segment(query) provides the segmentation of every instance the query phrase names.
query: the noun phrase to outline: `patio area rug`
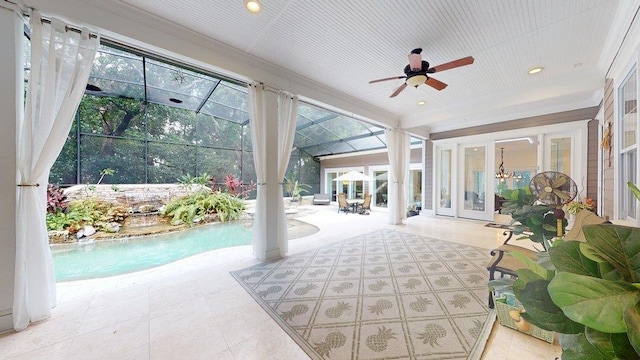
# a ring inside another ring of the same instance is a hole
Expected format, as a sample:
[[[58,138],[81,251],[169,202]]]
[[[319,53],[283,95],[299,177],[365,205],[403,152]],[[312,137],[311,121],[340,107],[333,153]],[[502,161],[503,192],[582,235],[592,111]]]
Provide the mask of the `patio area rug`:
[[[479,359],[496,316],[487,309],[487,250],[440,240],[385,229],[369,233],[303,253],[236,271],[230,273],[272,317],[305,351],[313,359]]]

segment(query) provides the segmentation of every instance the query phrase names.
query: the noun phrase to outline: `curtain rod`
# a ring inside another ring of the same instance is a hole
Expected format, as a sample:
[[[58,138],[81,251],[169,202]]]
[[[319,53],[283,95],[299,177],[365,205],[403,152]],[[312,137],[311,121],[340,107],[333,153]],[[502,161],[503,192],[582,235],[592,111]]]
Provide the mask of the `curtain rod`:
[[[70,25],[65,22],[65,30],[68,31],[74,32],[80,34],[83,32],[80,28]],[[47,18],[43,17],[41,17],[41,22],[44,23],[51,24],[51,20]],[[89,31],[89,37],[92,38],[98,38],[98,36],[96,33]],[[30,15],[26,14],[24,15],[28,16]]]
[[[23,17],[30,17],[32,12],[36,10],[36,9],[27,6],[21,1],[2,0],[5,4],[9,4],[8,8],[13,10],[19,15]],[[70,31],[75,32],[81,34],[82,32],[81,28],[71,25],[65,22],[65,31]],[[44,23],[51,24],[51,19],[41,16],[41,22]],[[98,34],[89,30],[89,36],[93,38],[98,38]]]

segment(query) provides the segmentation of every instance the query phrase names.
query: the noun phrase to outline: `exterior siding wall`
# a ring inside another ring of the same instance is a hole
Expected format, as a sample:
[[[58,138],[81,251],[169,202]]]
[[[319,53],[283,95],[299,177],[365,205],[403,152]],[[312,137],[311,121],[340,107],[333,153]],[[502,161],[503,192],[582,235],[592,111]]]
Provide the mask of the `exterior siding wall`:
[[[598,198],[598,154],[599,148],[598,133],[599,123],[596,119],[589,121],[588,126],[587,153],[587,173],[586,196],[594,200]]]
[[[536,116],[532,117],[494,123],[492,124],[477,126],[442,132],[431,133],[430,140],[436,140],[467,136],[481,134],[486,134],[496,132],[548,125],[590,119],[594,119],[599,110],[599,106],[567,111]]]

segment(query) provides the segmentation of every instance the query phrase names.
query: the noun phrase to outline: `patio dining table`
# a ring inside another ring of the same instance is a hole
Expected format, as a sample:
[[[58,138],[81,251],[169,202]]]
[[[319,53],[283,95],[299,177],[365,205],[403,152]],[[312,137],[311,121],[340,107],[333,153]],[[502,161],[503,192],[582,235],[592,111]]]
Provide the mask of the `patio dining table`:
[[[359,207],[363,204],[364,200],[365,199],[355,198],[353,199],[347,199],[347,203],[350,205],[352,214],[357,212]]]

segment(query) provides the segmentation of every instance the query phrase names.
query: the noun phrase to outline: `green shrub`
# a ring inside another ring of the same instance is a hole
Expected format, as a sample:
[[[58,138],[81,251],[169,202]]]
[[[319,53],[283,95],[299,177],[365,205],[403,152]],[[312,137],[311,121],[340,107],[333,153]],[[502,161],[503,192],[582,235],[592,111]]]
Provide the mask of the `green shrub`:
[[[217,213],[218,217],[221,222],[240,219],[245,206],[243,200],[239,198],[226,193],[202,191],[199,191],[194,194],[176,199],[167,203],[162,213],[163,216],[171,218],[171,224],[191,224],[202,220],[205,215]]]
[[[114,206],[104,201],[94,198],[88,198],[84,200],[73,201],[69,203],[66,209],[53,212],[47,214],[46,221],[48,230],[67,230],[71,233],[75,233],[82,228],[87,225],[93,226],[97,230],[103,229],[105,224],[113,221],[125,219],[119,208],[115,212],[111,210]]]

